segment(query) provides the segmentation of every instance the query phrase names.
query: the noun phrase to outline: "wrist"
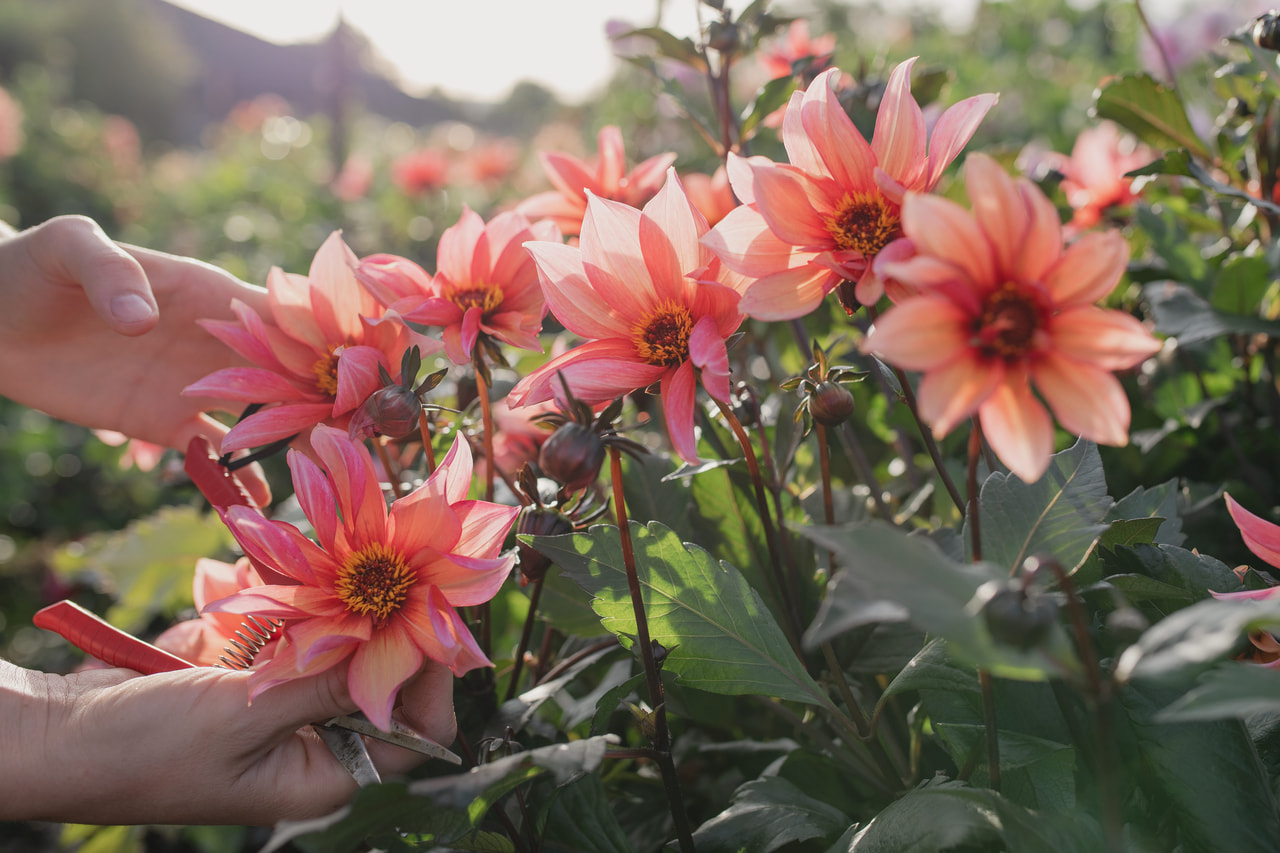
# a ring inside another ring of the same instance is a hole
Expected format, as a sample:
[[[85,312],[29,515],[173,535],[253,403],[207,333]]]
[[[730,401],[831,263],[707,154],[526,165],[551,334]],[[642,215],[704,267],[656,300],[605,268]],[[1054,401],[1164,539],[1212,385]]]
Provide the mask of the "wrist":
[[[48,782],[57,772],[46,752],[54,741],[52,719],[56,715],[48,675],[18,667],[0,659],[0,744],[4,745],[0,752],[0,820],[35,819],[47,806]]]

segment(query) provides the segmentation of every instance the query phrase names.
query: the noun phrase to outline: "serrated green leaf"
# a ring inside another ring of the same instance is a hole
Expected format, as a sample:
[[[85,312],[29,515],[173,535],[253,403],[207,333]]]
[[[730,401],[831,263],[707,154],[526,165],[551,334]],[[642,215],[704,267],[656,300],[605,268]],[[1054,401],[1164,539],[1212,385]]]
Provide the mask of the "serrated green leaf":
[[[1081,439],[1070,448],[1054,455],[1044,475],[1036,483],[1026,484],[1014,475],[997,472],[990,475],[983,484],[980,495],[982,555],[985,560],[1014,573],[1029,556],[1050,555],[1069,571],[1078,566],[1107,526],[1102,522],[1114,503],[1108,494],[1100,455],[1094,443]],[[966,521],[964,539],[970,541],[969,525]]]
[[[171,614],[192,605],[192,586],[196,560],[228,553],[235,542],[230,532],[217,516],[190,506],[169,506],[131,524],[125,530],[92,535],[81,542],[73,552],[68,546],[60,549],[53,559],[54,568],[66,577],[88,572],[95,573],[117,601],[105,615],[109,622],[127,632],[142,631],[156,614]]]
[[[562,788],[551,807],[544,829],[544,838],[550,848],[601,853],[633,853],[634,849],[617,819],[599,775],[594,772]]]
[[[446,842],[462,836],[472,827],[464,810],[435,808],[429,801],[410,796],[404,783],[386,783],[361,788],[350,804],[327,816],[307,821],[281,821],[261,853],[272,853],[291,843],[311,853],[351,853],[366,849],[366,840],[392,828]]]
[[[1280,712],[1280,673],[1269,667],[1237,662],[1228,662],[1206,672],[1198,680],[1198,686],[1158,713],[1155,718],[1159,722],[1187,722],[1230,718],[1241,719],[1254,714]]]
[[[1164,520],[1153,539],[1153,543],[1180,546],[1185,539],[1178,510],[1178,483],[1175,479],[1151,488],[1138,486],[1129,494],[1119,500],[1108,514],[1107,520],[1129,520],[1151,518],[1158,518]]]
[[[754,99],[743,112],[740,133],[742,140],[749,140],[757,127],[766,117],[787,104],[792,92],[796,90],[797,82],[793,76],[786,76],[773,79],[760,88]]]
[[[805,670],[759,596],[732,565],[717,562],[702,548],[681,543],[670,529],[654,522],[647,526],[631,522],[632,539],[650,636],[670,650],[663,669],[676,674],[685,686],[729,695],[758,694],[812,704],[826,704],[826,697]],[[593,606],[605,627],[628,644],[637,632],[617,528],[598,524],[587,533],[553,537],[532,537],[529,542],[556,561],[569,576],[595,597]]]
[[[1280,816],[1262,765],[1243,724],[1237,720],[1190,723],[1158,723],[1155,719],[1161,708],[1168,705],[1177,692],[1145,685],[1133,685],[1119,692],[1120,705],[1129,720],[1132,743],[1140,755],[1143,769],[1140,782],[1150,800],[1167,806],[1166,819],[1177,826],[1181,849],[1241,853],[1274,851],[1280,834]]]
[[[789,843],[833,836],[847,827],[850,821],[841,811],[821,801],[808,796],[790,782],[777,776],[767,776],[741,785],[735,792],[729,807],[700,826],[694,833],[695,847],[705,853],[767,853]]]
[[[1147,74],[1128,74],[1115,79],[1106,85],[1097,93],[1095,111],[1100,118],[1110,119],[1128,130],[1144,142],[1156,149],[1185,148],[1195,156],[1207,160],[1213,156],[1196,134],[1177,91],[1162,84]]]
[[[1178,338],[1179,343],[1186,345],[1234,334],[1261,334],[1280,339],[1280,323],[1259,318],[1224,313],[1216,310],[1205,300],[1185,285],[1169,282],[1146,284],[1142,294],[1153,310],[1157,332]]]
[[[1123,652],[1117,665],[1115,676],[1121,682],[1137,678],[1160,679],[1203,668],[1228,656],[1241,646],[1248,631],[1280,627],[1280,600],[1245,600],[1207,599],[1178,610],[1150,627],[1137,641]]]

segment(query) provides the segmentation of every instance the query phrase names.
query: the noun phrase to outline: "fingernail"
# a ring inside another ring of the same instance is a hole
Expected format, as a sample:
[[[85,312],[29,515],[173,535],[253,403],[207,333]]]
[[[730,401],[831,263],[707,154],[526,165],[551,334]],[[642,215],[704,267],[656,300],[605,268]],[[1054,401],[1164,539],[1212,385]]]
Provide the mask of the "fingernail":
[[[114,297],[110,304],[110,311],[113,318],[119,323],[132,325],[148,320],[154,315],[155,311],[151,304],[136,293],[128,293]]]

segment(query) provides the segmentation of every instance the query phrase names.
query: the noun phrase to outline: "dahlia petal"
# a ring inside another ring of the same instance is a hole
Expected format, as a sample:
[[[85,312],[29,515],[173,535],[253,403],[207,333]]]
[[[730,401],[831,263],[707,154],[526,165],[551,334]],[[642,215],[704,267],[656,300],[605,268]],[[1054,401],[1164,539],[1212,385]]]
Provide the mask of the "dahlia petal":
[[[486,228],[483,219],[465,204],[456,223],[442,232],[437,249],[437,275],[442,275],[456,283],[465,283],[482,281],[488,265],[488,248],[481,243]],[[475,267],[477,263],[485,269],[477,277]]]
[[[876,155],[840,104],[833,90],[833,85],[839,74],[838,69],[833,68],[822,72],[806,90],[801,108],[801,119],[805,133],[826,167],[825,171],[846,192],[866,192],[874,186],[872,172],[876,164]]]
[[[564,236],[573,236],[579,233],[586,206],[585,197],[577,197],[567,198],[558,191],[550,191],[532,195],[517,205],[515,211],[532,220],[548,219]],[[539,240],[548,239],[539,236]]]
[[[999,274],[1003,277],[1011,276],[1016,270],[1017,259],[1023,247],[1023,237],[1028,225],[1026,208],[1014,182],[994,159],[975,153],[966,160],[965,176],[972,212],[983,232],[989,236]]]
[[[457,513],[450,505],[445,492],[447,474],[429,481],[403,497],[393,502],[389,510],[388,531],[388,544],[401,554],[412,555],[426,548],[441,551],[451,550],[456,544],[462,529]]]
[[[474,606],[492,599],[506,580],[515,564],[515,551],[505,557],[485,559],[458,555],[442,555],[427,568],[426,579],[442,592],[452,606]]]
[[[623,317],[638,319],[654,307],[656,294],[641,244],[641,211],[624,204],[592,196],[583,222],[580,246],[583,267],[588,281],[602,300],[613,306],[615,313]]]
[[[926,374],[920,382],[917,396],[920,415],[938,436],[946,435],[960,422],[974,413],[995,391],[1004,379],[1005,373],[1002,365],[977,358],[965,352],[954,360]]]
[[[352,441],[344,431],[319,424],[311,434],[311,445],[329,476],[336,494],[344,528],[351,542],[381,542],[385,536],[387,513],[386,504],[370,458],[364,447]]]
[[[546,303],[550,311],[565,328],[583,338],[592,339],[615,337],[629,334],[630,324],[622,321],[616,310],[602,299],[588,280],[584,269],[580,248],[557,243],[529,242],[524,245],[533,257],[537,267]]]
[[[917,189],[931,190],[937,183],[945,170],[970,140],[986,114],[998,102],[998,94],[983,94],[964,99],[945,110],[935,123],[929,143],[928,172],[924,185]]]
[[[480,332],[484,311],[478,306],[473,306],[464,312],[461,323],[458,329],[457,343],[457,351],[449,353],[451,359],[456,364],[465,364],[471,360],[471,356],[475,351]],[[448,352],[451,337],[445,336],[446,349]]]
[[[1116,310],[1111,310],[1092,305],[1084,305],[1063,311],[1052,318],[1050,332],[1053,350],[1077,361],[1088,363],[1105,370],[1120,370],[1132,367],[1159,351],[1162,346],[1135,317]]]
[[[223,453],[267,445],[280,440],[292,438],[332,416],[332,404],[326,402],[301,404],[287,403],[259,411],[238,422],[222,439],[221,448]]]
[[[456,435],[453,443],[436,470],[428,479],[428,483],[442,485],[442,492],[449,504],[455,504],[465,498],[471,486],[473,467],[473,458],[470,444],[460,435]]]
[[[780,135],[789,161],[794,166],[809,174],[831,178],[830,172],[804,127],[803,120],[803,106],[806,96],[806,90],[797,90],[792,93],[784,110]],[[754,203],[754,198],[750,201],[740,196],[744,204]]]
[[[804,250],[815,251],[833,247],[834,241],[819,210],[830,207],[826,194],[814,181],[800,171],[787,166],[755,169],[756,208],[778,239]]]
[[[712,316],[703,316],[695,325],[690,335],[688,346],[692,364],[698,368],[701,383],[711,397],[722,402],[728,403],[730,395],[730,368],[725,340]]]
[[[308,277],[312,293],[311,300],[316,322],[328,340],[344,341],[356,339],[360,331],[358,319],[361,314],[370,313],[370,301],[365,300],[367,293],[359,284],[354,271],[359,261],[342,240],[340,231],[335,231],[325,240],[313,258]]]
[[[906,186],[913,186],[922,175],[926,164],[926,128],[923,113],[911,93],[911,71],[918,57],[913,57],[898,64],[891,73],[879,106],[871,147],[880,168]]]
[[[608,197],[616,197],[625,172],[625,148],[621,129],[615,125],[607,125],[600,129],[597,136],[598,155],[599,157],[598,172],[601,189]]]
[[[197,322],[203,329],[250,362],[271,369],[284,370],[280,363],[263,335],[256,334],[242,322],[202,319]],[[247,314],[251,314],[256,318],[257,314],[237,300],[233,300],[232,305],[233,311],[242,306]],[[257,326],[261,327],[261,320],[257,319]]]
[[[262,368],[250,367],[235,367],[219,369],[183,389],[183,396],[198,396],[252,403],[287,402],[324,400],[324,396],[316,392],[303,391],[276,372]]]
[[[911,239],[920,253],[940,258],[964,270],[970,281],[981,287],[991,287],[995,285],[996,270],[991,247],[984,232],[972,215],[953,201],[933,195],[911,193],[905,198],[902,209],[902,224],[905,235]]]
[[[687,305],[693,301],[696,283],[685,277],[686,273],[703,268],[711,261],[711,252],[700,244],[700,237],[708,231],[706,219],[690,202],[675,171],[671,169],[661,190],[644,207],[640,223],[640,243],[659,299]]]
[[[389,306],[407,297],[431,295],[431,277],[416,263],[409,259],[389,254],[375,254],[361,259],[355,271],[358,280],[383,306]]]
[[[1069,246],[1054,265],[1047,272],[1043,281],[1057,304],[1062,305],[1094,303],[1108,295],[1114,288],[1125,270],[1129,255],[1128,245],[1119,233],[1112,231],[1088,233]]]
[[[331,348],[327,338],[318,325],[312,304],[311,284],[306,276],[287,273],[274,266],[267,274],[268,303],[274,324],[289,337],[304,343],[317,352],[327,351]]]
[[[546,175],[563,197],[582,197],[585,205],[585,197],[587,189],[599,193],[605,191],[594,173],[578,158],[565,154],[554,152],[540,152],[539,157]]]
[[[1024,376],[1002,383],[981,406],[978,413],[986,439],[997,456],[1014,474],[1027,483],[1033,483],[1040,479],[1048,465],[1053,451],[1053,426],[1048,414],[1036,398]]]
[[[750,205],[755,203],[754,188],[754,170],[750,161],[734,152],[730,152],[727,157],[726,166],[727,176],[734,194],[742,205]],[[763,165],[770,161],[761,156],[755,165]],[[802,164],[793,162],[797,167],[804,168]]]
[[[826,268],[816,264],[808,265],[765,276],[749,286],[739,304],[739,310],[753,318],[766,321],[787,320],[804,316],[817,308],[825,297],[839,282],[840,278]]]
[[[391,619],[386,626],[374,632],[369,640],[360,644],[353,655],[348,677],[351,698],[373,723],[385,732],[391,727],[391,714],[399,688],[418,671],[422,663],[422,653],[406,628],[400,624],[401,619]]]
[[[1063,240],[1060,216],[1054,203],[1029,180],[1021,178],[1016,181],[1017,190],[1023,199],[1028,215],[1028,225],[1024,233],[1016,267],[1012,271],[1012,278],[1022,281],[1043,281],[1046,274],[1059,260],[1062,254]]]
[[[451,300],[441,296],[429,296],[421,299],[411,297],[393,303],[391,310],[395,311],[404,323],[411,323],[422,326],[445,327],[456,324],[461,320],[463,313],[462,308]],[[437,289],[448,279],[438,279],[433,287]]]
[[[337,391],[333,405],[333,416],[338,417],[363,405],[365,401],[383,385],[378,368],[383,367],[396,378],[395,374],[399,372],[399,364],[392,365],[383,353],[369,346],[354,346],[343,349],[338,358],[337,367]]]
[[[564,397],[559,373],[568,383],[575,398],[592,404],[607,401],[647,386],[659,380],[667,368],[661,365],[652,365],[639,359],[634,345],[630,340],[614,338],[588,342],[572,349],[520,380],[509,395],[509,405],[515,408]]]
[[[806,260],[797,261],[796,257],[809,258],[811,254],[799,255],[793,245],[780,239],[773,233],[765,219],[757,209],[743,205],[733,210],[702,238],[702,242],[721,259],[722,263],[735,271],[753,278],[760,278],[805,264]]]
[[[489,559],[497,556],[509,531],[519,513],[519,507],[509,507],[482,501],[464,501],[455,504],[453,508],[461,525],[459,536],[448,550],[453,555]]]
[[[287,629],[291,641],[295,648],[296,658],[299,666],[306,666],[319,655],[329,653],[343,646],[350,646],[370,640],[372,635],[371,618],[358,616],[344,609],[343,615],[338,617],[304,619],[289,623]]]
[[[864,349],[901,368],[916,371],[928,371],[956,361],[969,350],[967,327],[969,318],[966,312],[949,299],[926,294],[920,297],[907,300],[891,308],[878,318],[863,344]]]
[[[1240,531],[1246,545],[1256,556],[1273,566],[1280,566],[1280,527],[1248,511],[1228,494],[1224,494],[1230,516]]]
[[[675,153],[668,152],[650,157],[638,164],[624,179],[625,190],[620,200],[637,208],[651,198],[659,190],[667,171],[674,163],[677,158]]]
[[[488,281],[503,282],[504,304],[512,301],[516,294],[528,290],[541,302],[541,297],[536,271],[531,258],[523,246],[526,241],[547,238],[555,241],[559,236],[553,227],[550,232],[540,228],[541,237],[535,235],[527,218],[513,211],[499,213],[486,227],[491,243],[491,268],[485,271]]]
[[[303,584],[315,583],[317,570],[333,569],[333,560],[291,525],[267,519],[257,509],[241,506],[231,506],[217,511],[247,556],[258,566],[280,574],[290,580]]]
[[[696,381],[693,365],[686,360],[674,370],[670,370],[661,378],[660,391],[668,433],[677,454],[686,462],[693,465],[698,464],[697,443],[694,427],[694,415],[696,392]]]
[[[305,454],[291,449],[287,456],[295,494],[306,518],[312,523],[317,539],[326,550],[332,551],[338,523],[337,512],[337,497],[328,478],[320,467]]]
[[[1130,419],[1129,402],[1119,381],[1108,371],[1050,352],[1037,359],[1031,369],[1034,382],[1060,424],[1069,432],[1102,444],[1120,446],[1127,444]]]

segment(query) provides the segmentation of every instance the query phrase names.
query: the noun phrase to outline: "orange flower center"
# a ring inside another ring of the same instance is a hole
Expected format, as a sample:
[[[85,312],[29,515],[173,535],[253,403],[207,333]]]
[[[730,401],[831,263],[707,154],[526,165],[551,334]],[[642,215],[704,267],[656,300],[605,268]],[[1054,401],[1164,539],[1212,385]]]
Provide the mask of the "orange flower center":
[[[458,306],[465,312],[470,309],[478,307],[486,317],[503,303],[503,293],[499,285],[474,284],[468,287],[459,287],[448,285],[446,291],[447,298]]]
[[[980,316],[974,324],[971,344],[988,358],[1000,358],[1010,361],[1023,357],[1032,349],[1035,334],[1041,323],[1039,306],[1012,282],[1007,282],[989,297]]]
[[[318,359],[312,366],[311,370],[315,378],[317,390],[330,396],[336,396],[338,389],[338,381],[337,377],[339,356],[337,353],[332,353]]]
[[[688,342],[694,322],[687,308],[671,300],[661,303],[633,327],[633,339],[639,356],[650,364],[670,366],[677,366],[688,359]]]
[[[417,577],[399,554],[382,544],[373,544],[351,554],[338,571],[335,592],[351,612],[372,616],[376,625],[381,626],[406,600],[408,589],[417,581]]]
[[[835,213],[826,218],[825,223],[828,232],[839,249],[856,251],[866,258],[872,258],[889,242],[900,234],[900,220],[898,210],[878,192],[866,193],[846,193]]]

